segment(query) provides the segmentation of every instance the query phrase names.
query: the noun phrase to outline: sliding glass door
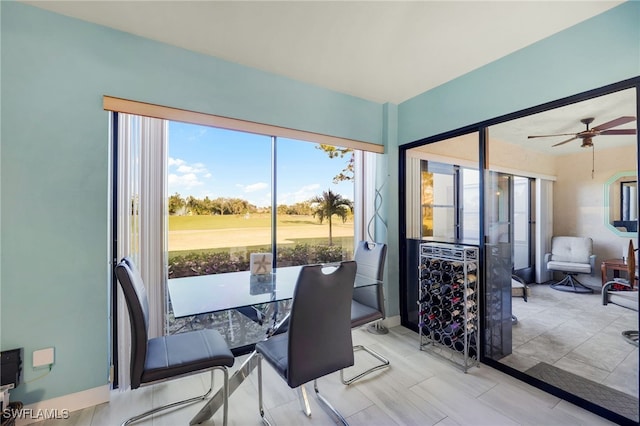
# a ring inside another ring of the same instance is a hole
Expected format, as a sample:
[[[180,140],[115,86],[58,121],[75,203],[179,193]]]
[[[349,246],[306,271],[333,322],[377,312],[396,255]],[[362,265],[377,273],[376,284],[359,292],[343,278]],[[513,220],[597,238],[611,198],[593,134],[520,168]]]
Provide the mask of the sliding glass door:
[[[507,174],[489,171],[485,171],[485,203],[484,216],[486,233],[484,246],[485,260],[484,268],[485,298],[484,356],[499,359],[511,353],[512,339],[511,275],[513,268],[512,255],[513,223],[512,218],[513,194],[512,187],[513,177]]]

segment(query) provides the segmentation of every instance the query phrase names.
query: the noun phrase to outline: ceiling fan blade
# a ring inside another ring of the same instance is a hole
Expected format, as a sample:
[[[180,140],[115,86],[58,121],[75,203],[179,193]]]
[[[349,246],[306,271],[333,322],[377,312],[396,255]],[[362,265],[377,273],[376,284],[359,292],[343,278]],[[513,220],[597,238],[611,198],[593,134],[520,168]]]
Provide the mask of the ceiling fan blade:
[[[556,144],[552,145],[552,147],[554,147],[565,144],[574,140],[578,138],[578,137],[574,135],[575,136],[571,138]]]
[[[576,136],[576,133],[563,133],[561,134],[540,135],[535,135],[526,137],[529,139],[536,138],[550,137],[563,136],[567,136],[571,135]]]
[[[600,132],[600,135],[635,135],[636,133],[636,129],[610,129],[612,130],[607,130]]]
[[[634,121],[636,118],[632,116],[623,116],[592,128],[591,130],[600,131],[614,127]]]

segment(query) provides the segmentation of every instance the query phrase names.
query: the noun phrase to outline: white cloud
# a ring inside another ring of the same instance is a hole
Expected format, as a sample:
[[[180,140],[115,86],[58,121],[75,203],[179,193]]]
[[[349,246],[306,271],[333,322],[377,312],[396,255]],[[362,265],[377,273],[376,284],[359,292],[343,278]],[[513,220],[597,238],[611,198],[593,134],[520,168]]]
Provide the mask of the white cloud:
[[[184,160],[169,157],[168,162],[168,166],[170,167],[175,166],[179,166],[186,163],[185,162]]]
[[[203,185],[203,182],[199,180],[196,174],[192,173],[188,173],[183,175],[171,174],[168,175],[168,183],[170,188],[175,188],[174,190],[170,190],[171,193],[176,192],[180,193],[179,188],[190,189],[199,186]]]
[[[258,183],[248,185],[244,187],[244,191],[245,193],[249,193],[259,191],[267,188],[270,186],[266,183],[262,182],[258,182]]]
[[[196,163],[192,165],[188,165],[183,163],[178,166],[177,171],[180,173],[196,173],[201,174],[208,173],[208,171],[204,165],[204,164],[200,163]]]
[[[169,192],[172,193],[177,192],[183,195],[187,192],[196,187],[204,185],[203,179],[208,179],[212,177],[212,175],[203,163],[196,163],[190,164],[181,159],[169,157],[168,162],[169,169],[170,171],[168,176]]]
[[[293,192],[278,194],[278,204],[295,204],[295,203],[307,201],[315,196],[319,195],[322,193],[320,184],[312,184],[303,186]]]

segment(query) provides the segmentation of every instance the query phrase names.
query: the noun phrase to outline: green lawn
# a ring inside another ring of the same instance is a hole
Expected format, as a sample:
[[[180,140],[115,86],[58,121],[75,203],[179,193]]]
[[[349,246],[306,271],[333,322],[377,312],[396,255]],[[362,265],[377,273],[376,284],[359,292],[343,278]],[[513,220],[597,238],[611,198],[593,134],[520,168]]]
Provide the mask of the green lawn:
[[[169,216],[169,231],[192,230],[207,230],[237,228],[247,228],[270,227],[271,223],[271,218],[270,214],[262,213],[264,214],[252,214],[247,217],[240,215],[217,215],[211,216],[207,215],[181,216]],[[283,215],[278,217],[277,226],[307,225],[312,226],[319,226],[320,224],[318,220],[312,216]]]
[[[169,231],[174,232],[172,239],[184,242],[189,238],[194,238],[193,233],[183,235],[180,231],[197,231],[212,232],[223,241],[232,244],[237,242],[233,236],[240,235],[246,239],[246,235],[253,235],[253,232],[262,232],[271,228],[271,216],[267,213],[262,214],[253,214],[246,217],[241,215],[189,216],[169,216]],[[281,230],[279,236],[290,234],[286,239],[291,242],[287,245],[301,244],[306,245],[326,245],[328,241],[328,233],[325,237],[327,222],[320,224],[318,220],[312,216],[294,215],[279,215],[276,227]],[[194,247],[187,250],[177,249],[169,251],[169,258],[190,253],[201,253],[228,252],[235,247],[199,248],[194,243]],[[336,235],[338,229],[334,228],[333,244],[352,251],[353,245],[353,236]],[[238,246],[249,252],[269,251],[271,246],[253,243],[246,241]],[[339,226],[344,229],[345,225],[352,229],[353,220],[348,220],[344,225],[339,218],[334,218],[334,226]],[[211,238],[206,236],[200,237],[196,235],[195,240]],[[180,246],[191,247],[189,242]]]

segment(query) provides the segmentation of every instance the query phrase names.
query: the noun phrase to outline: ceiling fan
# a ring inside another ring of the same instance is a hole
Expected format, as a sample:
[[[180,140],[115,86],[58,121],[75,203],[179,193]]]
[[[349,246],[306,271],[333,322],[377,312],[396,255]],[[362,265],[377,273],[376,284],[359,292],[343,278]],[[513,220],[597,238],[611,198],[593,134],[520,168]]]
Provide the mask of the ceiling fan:
[[[632,116],[623,116],[618,118],[591,128],[588,126],[594,121],[593,117],[581,119],[581,122],[586,125],[586,130],[575,133],[566,133],[546,135],[540,135],[528,136],[528,139],[546,137],[567,136],[571,135],[572,137],[556,144],[552,145],[554,147],[562,145],[577,139],[581,139],[582,141],[581,147],[592,147],[593,143],[592,139],[596,136],[603,135],[636,135],[636,129],[610,129],[636,120],[636,118]]]

